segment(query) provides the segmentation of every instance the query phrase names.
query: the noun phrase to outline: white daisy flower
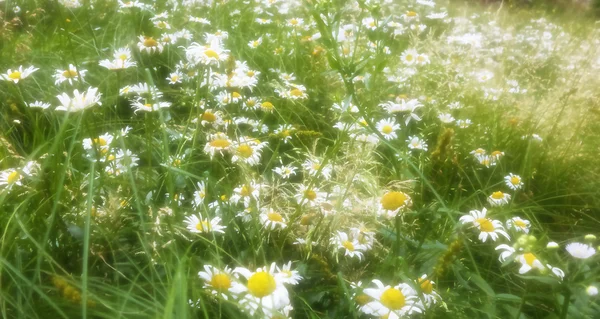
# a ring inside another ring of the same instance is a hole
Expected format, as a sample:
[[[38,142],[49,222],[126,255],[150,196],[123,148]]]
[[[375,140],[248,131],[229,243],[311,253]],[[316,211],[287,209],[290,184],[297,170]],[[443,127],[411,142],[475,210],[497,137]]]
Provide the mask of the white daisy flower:
[[[233,283],[235,279],[233,276],[232,269],[226,266],[223,270],[220,269],[211,265],[204,265],[204,271],[197,272],[199,277],[204,280],[204,288],[210,289],[213,294],[218,294],[225,299],[228,299],[227,295],[226,295],[233,286]]]
[[[423,302],[426,307],[429,307],[436,303],[441,299],[440,295],[435,291],[434,292],[433,286],[435,282],[427,278],[427,274],[423,274],[418,280],[417,282],[421,289],[423,296],[424,302]]]
[[[235,283],[231,290],[237,297],[240,303],[249,313],[252,317],[259,309],[264,313],[275,313],[290,305],[290,301],[288,292],[281,277],[277,275],[276,268],[276,264],[272,263],[268,269],[267,267],[259,268],[253,272],[248,269],[241,267],[234,268],[233,274],[240,275],[246,279],[246,284]]]
[[[360,244],[356,239],[351,239],[346,233],[341,231],[337,231],[337,234],[330,240],[332,244],[336,247],[336,250],[340,249],[344,249],[345,253],[345,256],[349,256],[351,258],[355,257],[362,261],[363,252],[367,250],[365,245]]]
[[[407,194],[403,192],[399,191],[392,191],[388,192],[381,197],[379,204],[378,214],[386,216],[388,218],[392,218],[396,216],[399,211],[412,205],[412,201],[411,197]]]
[[[193,64],[218,65],[222,62],[226,61],[229,57],[228,50],[223,49],[221,46],[220,41],[215,40],[206,45],[201,45],[197,43],[192,43],[186,50],[186,57],[189,62]]]
[[[503,263],[515,253],[516,251],[514,248],[506,244],[501,244],[496,247],[495,250],[501,250],[502,252],[500,253],[499,260],[502,264]]]
[[[225,133],[218,132],[220,133],[213,134],[212,133],[210,137],[204,148],[205,152],[211,156],[211,160],[217,152],[223,156],[223,152],[227,152],[231,150],[232,146],[232,142]]]
[[[280,213],[275,211],[271,208],[263,208],[259,217],[262,225],[266,228],[270,230],[274,230],[278,228],[282,229],[287,227],[286,221]]]
[[[148,53],[154,53],[156,52],[161,53],[163,49],[163,44],[151,37],[139,36],[139,40],[138,44],[137,44],[140,51],[145,51]]]
[[[76,67],[74,65],[70,64],[68,69],[66,70],[57,70],[55,74],[54,75],[55,81],[55,85],[57,85],[65,81],[68,81],[70,85],[72,85],[74,80],[77,81],[84,78],[85,74],[88,70],[80,70],[78,71]]]
[[[417,62],[418,52],[414,49],[407,49],[401,54],[400,58],[403,64],[404,63],[406,65],[412,65],[416,63]]]
[[[397,124],[394,119],[390,118],[388,119],[383,119],[378,122],[376,126],[377,130],[383,135],[386,140],[389,140],[397,138],[397,134],[394,132],[400,129],[400,125]]]
[[[273,169],[273,171],[279,175],[283,178],[286,179],[293,175],[296,175],[296,170],[297,168],[291,165],[283,165]]]
[[[518,175],[515,175],[511,173],[509,173],[509,175],[504,177],[505,183],[507,186],[513,190],[521,189],[523,186],[522,178]]]
[[[299,272],[295,270],[291,270],[291,261],[290,261],[286,264],[284,264],[281,268],[277,266],[276,269],[277,272],[275,276],[279,277],[278,279],[285,284],[297,285],[302,278],[303,277],[299,275]]]
[[[98,93],[98,88],[89,87],[86,92],[79,92],[76,88],[73,92],[73,99],[65,93],[57,96],[62,105],[54,109],[56,110],[71,112],[75,112],[83,110],[91,107],[95,105],[99,105],[103,104],[100,101],[101,93]]]
[[[40,101],[36,101],[31,103],[30,104],[29,102],[28,107],[33,108],[35,108],[48,109],[51,105],[52,104]]]
[[[220,225],[221,219],[220,217],[215,217],[211,220],[202,218],[202,216],[192,215],[187,217],[186,217],[185,221],[187,229],[191,232],[196,233],[206,233],[213,232],[224,233],[225,226]]]
[[[581,259],[587,259],[593,256],[596,252],[594,248],[589,245],[581,243],[572,243],[568,244],[565,248],[570,255],[576,258]]]
[[[496,191],[491,194],[488,198],[488,202],[489,202],[491,206],[502,206],[508,204],[509,201],[511,197],[511,195],[507,193],[504,193],[500,191]]]
[[[515,259],[521,263],[521,267],[519,270],[519,274],[524,274],[535,268],[539,270],[543,270],[546,268],[533,253],[526,253],[521,255],[520,255]]]
[[[519,217],[515,217],[506,221],[507,228],[512,229],[513,229],[518,232],[523,232],[527,234],[529,233],[530,223],[530,221],[523,219]]]
[[[19,66],[19,68],[13,71],[12,69],[8,69],[8,71],[4,74],[0,74],[1,78],[7,81],[13,81],[14,83],[18,83],[19,81],[24,79],[39,69],[32,66],[29,67],[23,70],[23,66]]]
[[[506,232],[501,222],[497,220],[493,220],[486,217],[487,210],[484,207],[481,211],[475,210],[470,211],[468,215],[463,216],[458,220],[463,224],[470,224],[480,230],[479,239],[483,242],[485,242],[489,236],[493,241],[496,241],[500,235],[504,236],[506,239],[510,240],[510,236]]]
[[[425,141],[416,136],[409,136],[409,138],[405,141],[408,143],[408,147],[412,150],[420,150],[427,151],[428,147],[428,146],[425,142]]]
[[[302,165],[303,169],[311,176],[316,176],[320,169],[320,174],[327,180],[329,180],[331,176],[332,169],[331,165],[328,165],[322,166],[321,160],[316,158],[312,158],[314,159],[307,159]]]
[[[446,124],[454,122],[455,120],[450,113],[440,113],[438,116],[438,117],[442,123],[446,123]]]
[[[204,200],[206,196],[206,188],[205,183],[206,182],[202,181],[197,183],[197,190],[193,192],[193,200],[192,205],[196,208],[200,207],[204,202]]]
[[[378,287],[374,288],[367,288],[362,291],[373,299],[359,309],[368,315],[398,319],[403,318],[414,313],[422,313],[424,307],[418,299],[417,292],[408,285],[403,283],[395,286],[385,285],[379,280],[375,279],[372,282]]]

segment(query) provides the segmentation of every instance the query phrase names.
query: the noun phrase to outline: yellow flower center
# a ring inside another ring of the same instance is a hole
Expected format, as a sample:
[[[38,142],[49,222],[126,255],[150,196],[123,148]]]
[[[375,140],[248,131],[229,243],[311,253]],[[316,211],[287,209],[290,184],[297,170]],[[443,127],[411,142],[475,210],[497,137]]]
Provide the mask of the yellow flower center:
[[[167,25],[165,22],[161,21],[157,23],[157,27],[160,28],[165,28]]]
[[[309,189],[304,192],[304,197],[311,201],[316,199],[317,195],[315,191]]]
[[[476,221],[479,225],[481,231],[484,232],[493,232],[495,229],[490,219],[484,218],[480,218],[476,219]]]
[[[424,60],[426,59],[422,56],[418,56],[417,59],[417,61],[422,62],[426,61]]]
[[[66,70],[61,74],[66,78],[73,78],[77,76],[77,71],[71,70]]]
[[[241,94],[237,92],[233,91],[235,92],[232,92],[232,97],[235,98],[240,98],[241,96]]]
[[[344,241],[343,243],[342,241],[342,245],[346,250],[350,251],[354,251],[355,249],[353,243],[349,241]]]
[[[93,143],[98,145],[101,146],[105,146],[107,145],[107,141],[103,138],[99,137],[101,138],[93,139]]]
[[[408,54],[405,58],[406,61],[411,61],[413,60],[413,56],[410,54]]]
[[[20,179],[20,173],[19,175],[18,171],[14,171],[9,174],[8,175],[7,180],[8,184],[13,184]]]
[[[382,129],[382,132],[385,134],[389,134],[393,132],[393,130],[392,126],[388,125],[384,125]]]
[[[422,279],[420,278],[418,279],[422,291],[427,294],[431,294],[433,290],[433,286],[430,280],[426,279]]]
[[[240,195],[246,197],[250,196],[252,192],[252,187],[248,185],[243,185],[240,191]]]
[[[231,281],[228,275],[226,274],[220,273],[212,276],[210,283],[211,286],[216,290],[222,292],[226,291],[227,289],[231,287]]]
[[[410,17],[418,16],[417,15],[417,13],[413,11],[408,11],[406,15]]]
[[[381,295],[380,302],[387,308],[391,310],[399,310],[405,306],[405,297],[400,290],[393,288],[389,288]]]
[[[497,157],[502,155],[502,152],[500,151],[494,151],[490,154],[493,156]]]
[[[248,145],[244,144],[239,146],[238,145],[237,151],[242,157],[247,158],[248,158],[253,155],[253,149]]]
[[[201,118],[203,121],[212,122],[216,121],[216,119],[217,119],[215,114],[211,112],[207,111],[205,112],[204,112]]]
[[[218,60],[220,58],[218,53],[215,51],[211,49],[208,49],[204,51],[204,53],[207,57],[216,59]]]
[[[299,97],[303,95],[303,92],[300,90],[296,88],[294,90],[293,88],[290,92],[289,91],[290,95],[294,96]]]
[[[143,43],[143,45],[146,47],[156,47],[158,44],[158,42],[151,37],[146,37]]]
[[[203,232],[207,231],[211,231],[212,228],[209,222],[207,221],[201,221],[196,225],[196,229],[199,231]]]
[[[355,301],[358,305],[362,306],[368,303],[371,299],[368,295],[364,294],[360,294],[355,297]]]
[[[537,258],[536,257],[536,256],[531,253],[525,253],[523,256],[526,262],[529,266],[533,266],[533,264]]]
[[[21,79],[21,72],[17,71],[15,71],[11,73],[8,76],[10,79],[15,80]]]
[[[300,22],[296,19],[292,19],[288,22],[292,25],[296,25]]]
[[[251,70],[249,71],[247,71],[247,76],[252,77],[255,75],[255,72]]]
[[[283,222],[283,220],[282,216],[278,213],[274,212],[271,212],[267,214],[267,216],[270,221],[279,222]]]
[[[504,198],[504,193],[500,191],[496,191],[498,192],[492,192],[494,193],[490,196],[494,199],[499,200]]]
[[[248,280],[247,287],[249,292],[254,296],[258,298],[262,298],[271,294],[275,291],[276,287],[276,282],[273,276],[266,272],[257,272],[251,276]]]
[[[520,182],[520,178],[516,176],[512,176],[510,179],[511,184],[516,185],[518,185]]]
[[[405,205],[408,198],[407,195],[402,192],[389,192],[382,197],[380,202],[381,202],[382,207],[387,210],[391,210],[393,211]]]
[[[229,140],[221,138],[218,138],[210,142],[210,146],[217,148],[226,148],[230,146],[231,144],[231,142]]]
[[[128,58],[129,57],[125,54],[121,54],[120,56],[119,54],[119,59],[123,61],[127,60]]]
[[[525,222],[521,220],[516,220],[515,222],[514,220],[514,225],[515,225],[521,228],[526,228],[526,226],[527,226]]]
[[[268,102],[263,102],[261,105],[261,107],[268,109],[273,109],[274,107],[274,105],[270,102],[266,101]]]
[[[312,165],[312,169],[315,170],[315,171],[320,169],[321,165],[318,163],[313,163]]]
[[[173,162],[173,166],[176,166],[177,167],[181,165],[181,160],[179,159],[175,159]]]

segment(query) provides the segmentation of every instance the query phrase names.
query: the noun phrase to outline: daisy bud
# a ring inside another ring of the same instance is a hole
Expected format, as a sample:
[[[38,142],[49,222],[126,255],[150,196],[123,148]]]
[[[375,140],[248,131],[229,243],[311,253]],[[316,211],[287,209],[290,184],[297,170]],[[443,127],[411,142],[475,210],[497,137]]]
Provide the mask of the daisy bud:
[[[537,242],[537,238],[535,236],[531,235],[527,237],[527,240],[528,244],[532,245],[536,243]]]
[[[559,248],[559,245],[555,242],[549,242],[547,245],[547,249],[549,249],[554,250]]]
[[[591,285],[586,288],[586,293],[590,296],[596,296],[598,293],[598,288],[595,286]]]
[[[526,235],[521,235],[523,236],[519,237],[516,244],[520,247],[526,246],[528,241],[528,236]]]
[[[591,242],[589,243],[596,241],[596,236],[592,234],[588,234],[584,237],[585,241]]]

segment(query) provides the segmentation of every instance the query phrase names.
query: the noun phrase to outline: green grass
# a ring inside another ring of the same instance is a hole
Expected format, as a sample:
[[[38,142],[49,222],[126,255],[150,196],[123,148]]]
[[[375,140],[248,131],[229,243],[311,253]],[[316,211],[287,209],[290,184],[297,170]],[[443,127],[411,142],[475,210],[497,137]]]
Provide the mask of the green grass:
[[[419,301],[427,291],[417,279],[426,273],[440,299],[414,318],[595,318],[600,311],[597,299],[585,293],[588,286],[599,284],[598,256],[579,261],[564,250],[572,241],[597,245],[587,234],[600,235],[600,171],[597,158],[600,147],[597,35],[593,19],[546,8],[439,3],[433,8],[406,1],[381,4],[339,1],[281,1],[280,6],[290,5],[289,12],[257,2],[231,1],[184,7],[181,1],[158,1],[152,9],[120,9],[116,1],[83,1],[82,7],[69,9],[59,1],[23,0],[0,3],[0,73],[21,66],[40,69],[17,83],[0,81],[0,171],[0,212],[0,318],[251,318],[239,294],[218,298],[198,275],[206,266],[254,269],[289,262],[302,278],[297,285],[286,284],[294,318],[371,318],[357,303],[374,278],[392,287],[403,282],[414,289]],[[479,231],[458,222],[460,217],[485,207],[491,219],[503,221],[518,216],[531,222],[529,238],[509,229],[511,241],[501,236],[495,244],[478,240]],[[264,143],[257,166],[233,161],[230,151],[210,157],[204,149],[216,132],[225,132],[236,148],[245,135]],[[205,45],[205,35],[220,30],[229,34],[223,45],[231,57],[211,67],[179,65],[188,61],[186,50],[193,41]],[[330,243],[335,234],[357,226],[374,233],[375,242],[361,259],[349,257]],[[548,269],[520,273],[516,255],[501,264],[495,247],[501,243],[520,248],[566,273],[561,281]],[[237,60],[260,74],[254,88],[225,87],[210,90],[204,79],[233,72]],[[79,112],[56,112],[57,95],[98,87],[102,103]],[[144,103],[171,102],[171,106],[155,112],[134,112],[133,95],[118,94],[123,87],[140,83],[158,87],[163,97],[139,100]],[[165,45],[161,53],[139,52],[138,36],[160,37],[187,29],[191,38]],[[416,111],[421,119],[405,123],[405,113],[389,114],[379,105],[403,96],[423,103]],[[408,194],[413,202],[389,218],[377,215],[384,195],[394,190]],[[220,218],[225,232],[191,233],[183,220],[194,214]],[[242,102],[219,105],[220,92],[235,93],[273,103],[273,112],[243,108]],[[98,65],[120,47],[129,47],[136,67],[115,71]],[[244,213],[244,200],[234,203],[235,189],[252,182],[264,185],[259,197],[248,200],[249,211]],[[411,77],[400,56],[410,48],[427,55],[431,63],[417,67]],[[293,83],[306,87],[306,99],[283,98],[276,92],[293,88],[278,77],[281,72],[295,75]],[[87,72],[80,82],[55,84],[54,74],[72,64]],[[478,148],[505,153],[494,166],[484,167],[469,153]],[[258,215],[270,207],[280,214],[287,227],[268,231]],[[137,166],[107,173],[119,160],[106,157],[127,150],[139,158]],[[32,160],[40,167],[16,185],[1,185],[15,168],[21,169]],[[409,27],[404,33],[393,35],[393,26],[370,31],[360,21],[373,16],[381,24],[395,22]],[[312,205],[307,198],[296,200],[301,185],[327,193],[323,204]],[[230,123],[216,127],[195,122],[210,108]],[[396,138],[387,140],[377,122],[392,117],[400,126]],[[411,29],[402,14],[413,9],[428,28],[422,34]],[[94,139],[107,132],[115,137],[104,152],[99,143],[85,150],[83,139]],[[498,190],[512,195],[508,204],[491,208],[487,198]],[[524,188],[512,192],[503,181],[510,172],[522,176]],[[465,129],[439,120],[440,112],[474,123]],[[177,69],[198,74],[172,86],[166,79]],[[285,163],[297,167],[296,175],[284,180],[272,170]],[[409,150],[407,138],[418,135],[428,146],[428,151]],[[355,23],[353,40],[339,42],[338,28]],[[206,198],[196,208],[193,201],[198,181],[206,184]],[[168,11],[169,30],[159,30],[151,18]],[[428,13],[447,11],[452,21],[427,19]],[[301,167],[306,159],[320,159],[312,173]],[[294,30],[287,21],[299,17],[307,28]],[[494,78],[480,82],[476,78],[481,70],[493,72]],[[291,125],[290,140],[275,130],[281,125]],[[52,104],[47,110],[27,106],[35,100]],[[376,145],[364,145],[355,132],[376,140]],[[470,46],[451,42],[469,33]],[[332,105],[355,106],[358,112],[339,111]],[[511,93],[509,80],[516,80],[522,93]],[[190,21],[190,16],[209,19],[210,25]],[[263,43],[253,50],[247,43],[262,37]],[[234,123],[241,117],[253,120],[254,125]],[[353,128],[334,128],[337,122],[354,124]],[[551,240],[561,245],[557,250],[545,248]],[[272,24],[259,24],[256,18],[271,18]],[[393,77],[410,76],[405,82],[389,81]],[[460,102],[462,109],[449,109],[451,102]],[[246,279],[232,279],[249,287]],[[132,130],[121,138],[125,126]],[[538,133],[542,142],[530,137]]]

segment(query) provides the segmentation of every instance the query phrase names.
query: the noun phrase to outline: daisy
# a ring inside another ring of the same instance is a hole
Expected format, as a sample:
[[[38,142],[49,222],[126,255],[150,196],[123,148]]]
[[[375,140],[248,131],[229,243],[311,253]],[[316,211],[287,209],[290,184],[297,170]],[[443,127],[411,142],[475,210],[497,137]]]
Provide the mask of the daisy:
[[[510,240],[510,236],[506,232],[501,222],[497,220],[493,220],[486,217],[487,210],[484,207],[481,211],[475,210],[470,211],[468,215],[463,216],[458,220],[463,224],[469,223],[480,230],[479,239],[483,242],[485,242],[489,236],[494,241],[498,240],[499,234]]]
[[[468,128],[472,123],[470,119],[463,119],[465,120],[460,119],[458,120],[456,120],[456,125],[460,128],[465,129],[463,128]]]
[[[513,229],[518,232],[523,232],[527,234],[529,233],[530,223],[530,221],[522,219],[519,217],[515,217],[506,221],[507,228],[512,229]]]
[[[320,160],[315,158],[311,159],[307,159],[302,165],[303,169],[311,176],[316,176],[320,169],[320,174],[327,180],[329,180],[331,176],[332,167],[329,165],[322,166],[322,164]]]
[[[180,83],[182,82],[183,74],[179,71],[177,71],[170,74],[169,77],[165,78],[169,81],[169,84],[175,84]]]
[[[277,89],[275,90],[279,95],[280,97],[290,99],[296,100],[301,99],[305,99],[309,97],[306,93],[306,89],[303,85],[293,84],[289,84],[290,87],[286,89],[282,90]]]
[[[402,112],[407,112],[409,113],[405,120],[406,125],[413,119],[416,121],[421,121],[421,119],[415,112],[416,109],[423,106],[418,99],[413,99],[409,100],[405,99],[402,99],[397,103],[389,101],[379,105],[384,108],[388,113],[392,114]]]
[[[389,218],[396,216],[399,211],[411,205],[412,201],[409,195],[403,192],[399,191],[392,191],[383,195],[380,200],[379,205],[379,215],[383,215]]]
[[[24,79],[26,78],[34,72],[40,69],[35,67],[31,66],[23,70],[23,66],[19,66],[18,70],[14,70],[10,69],[5,73],[7,74],[0,74],[1,78],[7,81],[13,81],[14,83],[18,83],[19,81]]]
[[[211,159],[213,158],[216,152],[222,155],[224,151],[226,152],[231,150],[232,146],[232,141],[228,138],[226,134],[220,132],[215,134],[211,134],[209,140],[206,144],[204,148],[205,152],[210,155]]]
[[[281,277],[277,275],[276,269],[277,267],[275,263],[271,263],[270,267],[262,267],[253,272],[248,269],[242,267],[238,267],[234,269],[233,273],[246,279],[246,283],[235,283],[232,288],[232,292],[237,295],[239,301],[250,314],[252,317],[260,308],[263,313],[272,313],[281,310],[285,307],[290,305],[290,301],[288,292]]]
[[[296,167],[289,165],[282,165],[284,166],[280,166],[273,169],[273,171],[279,175],[283,178],[286,179],[293,175],[296,175]]]
[[[559,278],[559,280],[563,280],[565,274],[563,270],[557,267],[553,267],[552,265],[548,264],[546,264],[546,267],[551,270],[553,274]]]
[[[22,185],[21,180],[25,177],[16,169],[8,169],[6,170],[0,171],[0,186],[4,186],[10,189],[15,185],[20,186]]]
[[[261,189],[263,185],[251,181],[250,183],[241,185],[233,189],[234,194],[231,197],[230,201],[234,204],[238,204],[241,199],[245,207],[249,207],[252,199],[257,200],[259,199]]]
[[[298,192],[294,197],[296,198],[298,204],[302,203],[307,204],[311,206],[317,206],[321,204],[325,200],[326,194],[322,192],[318,189],[314,187],[309,187],[305,185],[301,184],[299,187]]]
[[[266,146],[269,143],[265,142],[264,143],[252,138],[246,137],[241,141],[236,144],[232,149],[233,156],[232,157],[232,163],[242,162],[252,166],[258,165],[260,162],[262,148]]]
[[[595,254],[597,252],[594,248],[589,245],[581,243],[572,243],[568,244],[565,248],[570,255],[576,258],[581,259],[585,259],[589,258]]]
[[[493,151],[490,155],[494,160],[498,160],[502,157],[504,156],[504,152],[500,151]]]
[[[243,103],[243,108],[247,110],[256,110],[259,106],[261,102],[255,97],[248,97]]]
[[[213,65],[218,65],[222,62],[226,61],[229,57],[228,50],[224,50],[221,46],[220,41],[215,40],[206,45],[201,45],[197,43],[192,43],[186,50],[186,57],[190,63],[194,64]]]
[[[212,109],[206,109],[199,118],[201,125],[204,126],[210,125],[215,126],[219,126],[223,124],[224,123],[223,119],[223,115],[221,111],[215,111]],[[196,123],[199,119],[195,119],[191,122]]]
[[[227,294],[233,286],[232,284],[235,278],[233,276],[232,269],[226,266],[223,270],[220,269],[211,265],[204,265],[204,271],[197,272],[199,277],[204,280],[204,288],[210,289],[213,294],[218,294],[226,299],[227,299]]]
[[[523,187],[523,183],[521,178],[520,176],[509,173],[509,175],[504,177],[505,182],[507,186],[513,190],[521,189]]]
[[[281,214],[277,212],[271,208],[263,208],[259,217],[262,225],[266,228],[270,230],[274,230],[278,228],[282,229],[287,227],[286,221]]]
[[[433,286],[435,282],[427,278],[427,274],[423,274],[417,281],[423,295],[424,303],[425,306],[429,307],[434,304],[441,299],[440,295],[435,291],[433,290]]]
[[[406,65],[412,65],[416,63],[417,61],[418,54],[416,50],[412,49],[408,49],[403,52],[400,57],[401,61]]]
[[[376,288],[367,288],[362,291],[373,299],[362,307],[361,311],[369,315],[394,319],[403,318],[414,313],[422,313],[424,307],[418,300],[418,296],[416,291],[408,285],[403,283],[395,286],[385,285],[378,279],[374,279],[372,283],[376,284]]]
[[[416,58],[416,64],[421,65],[425,65],[430,64],[430,62],[429,57],[425,54],[418,54]]]
[[[512,247],[510,246],[505,244],[501,244],[496,247],[495,250],[499,250],[503,252],[500,253],[499,260],[502,264],[503,263],[515,253],[517,251]]]
[[[302,278],[303,277],[299,275],[299,272],[295,270],[291,270],[291,261],[290,261],[286,264],[284,264],[281,268],[277,266],[276,269],[277,272],[275,276],[279,277],[278,279],[285,284],[297,285]]]
[[[202,181],[197,183],[197,190],[193,192],[193,200],[192,205],[196,208],[203,204],[204,200],[206,196],[206,188],[205,183],[206,182]]]
[[[446,123],[446,124],[454,122],[455,120],[452,116],[451,114],[447,113],[440,113],[438,116],[438,117],[442,123]]]
[[[339,249],[344,249],[345,253],[344,256],[349,256],[350,258],[355,257],[362,261],[363,251],[367,250],[365,246],[361,244],[356,240],[349,237],[346,233],[341,231],[337,231],[337,234],[330,240],[332,245],[336,246],[336,250]]]
[[[138,44],[137,44],[140,51],[145,51],[148,53],[154,53],[156,52],[161,53],[163,49],[163,44],[151,37],[139,36],[139,40]]]
[[[187,229],[191,232],[196,233],[206,233],[213,232],[224,233],[225,226],[220,225],[221,219],[220,217],[215,217],[211,220],[207,219],[203,219],[202,216],[199,217],[195,215],[190,216],[186,217],[185,221]]]
[[[362,21],[363,26],[370,30],[376,30],[378,26],[377,22],[374,18],[370,17],[366,17],[368,18],[364,18]]]
[[[110,60],[106,59],[99,62],[99,65],[111,70],[115,70],[124,69],[136,66],[136,62],[132,61],[131,51],[127,48],[121,48],[114,51],[114,60]]]
[[[143,103],[139,100],[135,100],[137,101],[133,101],[131,106],[134,108],[134,113],[136,113],[140,111],[147,112],[153,112],[158,111],[163,108],[168,108],[172,105],[171,104],[170,102],[164,102],[160,101],[155,103]]]
[[[488,155],[480,155],[482,156],[477,156],[476,158],[480,164],[488,168],[491,166],[495,166],[497,163],[494,159],[494,158]]]
[[[79,92],[76,88],[73,92],[73,98],[69,97],[66,93],[61,93],[63,94],[57,96],[62,105],[54,109],[63,111],[74,112],[80,111],[91,107],[95,105],[99,105],[103,104],[100,101],[101,93],[98,93],[98,88],[89,87],[86,92]]]
[[[255,49],[259,47],[262,43],[262,37],[257,38],[259,39],[253,40],[248,42],[248,46],[253,49]]]
[[[367,230],[363,227],[352,227],[354,228],[350,228],[350,237],[355,239],[368,250],[372,249],[373,246],[375,241],[375,233]]]
[[[78,71],[76,67],[74,65],[70,64],[68,69],[66,70],[57,70],[55,74],[54,75],[55,81],[55,85],[57,85],[65,81],[68,81],[70,85],[72,85],[74,80],[76,81],[80,79],[83,80],[83,76],[84,77],[87,70],[82,70]]]
[[[383,119],[378,122],[376,126],[377,130],[383,135],[386,140],[389,140],[397,138],[397,133],[396,135],[395,131],[400,129],[400,125],[397,124],[394,119],[390,118],[388,119]]]
[[[507,193],[504,193],[500,191],[496,191],[491,194],[488,198],[488,202],[489,202],[491,206],[502,206],[508,203],[511,197],[511,195]]]
[[[526,254],[519,255],[516,259],[517,261],[521,263],[521,267],[519,270],[519,274],[524,274],[535,268],[539,270],[543,270],[546,268],[533,253],[524,253]]]
[[[35,108],[48,109],[51,105],[52,104],[40,101],[36,101],[32,103],[30,103],[29,102],[28,107],[33,108]]]
[[[409,136],[409,138],[405,141],[408,143],[408,147],[412,150],[420,150],[427,151],[428,147],[424,140],[423,140],[416,136]]]

